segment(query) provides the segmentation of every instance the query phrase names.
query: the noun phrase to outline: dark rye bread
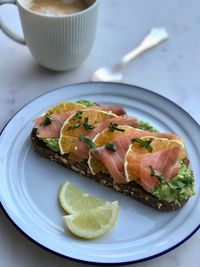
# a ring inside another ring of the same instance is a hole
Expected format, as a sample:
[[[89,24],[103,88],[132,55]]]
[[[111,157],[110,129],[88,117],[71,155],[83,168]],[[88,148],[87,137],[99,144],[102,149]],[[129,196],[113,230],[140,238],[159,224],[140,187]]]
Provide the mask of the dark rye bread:
[[[111,176],[107,174],[100,173],[95,175],[92,174],[86,162],[78,162],[70,160],[67,155],[61,155],[49,149],[36,135],[36,128],[33,128],[31,135],[31,140],[34,147],[37,152],[38,152],[44,157],[61,165],[78,173],[83,176],[86,176],[97,182],[106,186],[114,189],[114,190],[119,192],[141,202],[146,205],[152,207],[161,211],[172,211],[177,209],[183,206],[187,201],[186,199],[179,204],[170,203],[159,199],[147,192],[140,186],[133,181],[128,183],[120,184],[114,184]],[[189,160],[185,158],[184,163],[188,166],[189,164]]]

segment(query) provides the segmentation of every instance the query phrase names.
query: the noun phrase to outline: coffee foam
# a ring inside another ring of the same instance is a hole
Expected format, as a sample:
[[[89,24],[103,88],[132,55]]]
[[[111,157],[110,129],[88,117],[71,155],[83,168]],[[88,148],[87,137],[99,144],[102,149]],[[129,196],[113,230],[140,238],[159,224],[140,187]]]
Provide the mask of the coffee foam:
[[[79,12],[87,8],[89,6],[82,0],[22,0],[22,2],[26,8],[34,12],[45,15],[51,15],[55,16],[73,14]]]

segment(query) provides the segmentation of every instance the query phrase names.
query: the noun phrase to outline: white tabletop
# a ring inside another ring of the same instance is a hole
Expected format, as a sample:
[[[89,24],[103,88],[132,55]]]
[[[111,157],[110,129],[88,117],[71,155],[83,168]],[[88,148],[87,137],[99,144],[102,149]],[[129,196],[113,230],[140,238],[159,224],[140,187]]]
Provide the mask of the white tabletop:
[[[200,93],[200,79],[199,73],[200,59],[199,55],[200,39],[199,27],[200,23],[200,2],[196,0],[191,1],[176,0],[172,1],[146,0],[135,1],[131,0],[102,0],[101,2],[96,40],[93,49],[85,62],[78,68],[72,71],[59,73],[49,71],[39,66],[32,57],[27,47],[18,44],[8,39],[0,30],[0,103],[1,107],[0,130],[16,111],[29,101],[43,93],[55,88],[68,84],[88,81],[92,73],[97,67],[114,64],[123,54],[135,47],[153,26],[164,26],[170,34],[170,39],[156,48],[141,56],[129,65],[125,73],[124,82],[144,87],[167,97],[179,105],[189,113],[200,123],[200,109],[199,105]],[[32,243],[14,228],[4,214],[0,210],[0,266],[14,267],[69,266],[83,266],[82,264],[68,261],[51,254]],[[147,262],[134,265],[144,267],[166,267],[170,266],[177,267],[197,267],[199,262],[200,232],[198,231],[186,242],[172,251],[160,257]],[[0,17],[20,34],[21,30],[16,7],[4,6],[0,8]]]

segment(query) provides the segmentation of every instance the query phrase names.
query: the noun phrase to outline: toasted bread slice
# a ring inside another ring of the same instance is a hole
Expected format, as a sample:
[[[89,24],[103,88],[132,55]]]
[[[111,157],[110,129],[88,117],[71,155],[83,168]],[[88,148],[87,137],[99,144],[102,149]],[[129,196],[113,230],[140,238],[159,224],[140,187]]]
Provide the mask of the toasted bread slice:
[[[171,203],[161,200],[155,197],[151,194],[147,192],[139,185],[133,181],[128,183],[117,184],[113,183],[113,179],[109,174],[99,173],[95,175],[92,174],[88,166],[87,161],[80,162],[69,159],[67,155],[62,155],[59,153],[53,151],[46,146],[43,141],[42,141],[36,136],[37,131],[34,127],[31,133],[31,140],[34,147],[37,152],[38,152],[44,157],[61,165],[78,173],[83,176],[86,176],[97,182],[113,189],[116,191],[128,196],[139,201],[146,205],[156,209],[160,211],[172,211],[182,207],[188,200],[184,200],[177,204],[171,202]],[[187,167],[190,161],[186,158],[183,160]]]

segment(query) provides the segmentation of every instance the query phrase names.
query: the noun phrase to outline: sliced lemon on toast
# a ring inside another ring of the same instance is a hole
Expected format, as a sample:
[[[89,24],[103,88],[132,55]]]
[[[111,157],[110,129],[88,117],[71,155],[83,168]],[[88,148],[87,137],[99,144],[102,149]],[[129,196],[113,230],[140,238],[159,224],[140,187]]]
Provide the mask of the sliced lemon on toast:
[[[138,138],[144,141],[149,142],[149,144],[152,150],[151,152],[154,152],[169,148],[176,146],[180,146],[181,150],[180,157],[179,155],[179,160],[183,160],[185,157],[185,151],[184,146],[182,142],[178,140],[172,140],[165,138],[156,137],[152,136],[146,136],[144,137]],[[138,142],[136,141],[131,144],[131,150],[138,153],[145,153],[150,152],[147,147],[143,146]]]
[[[73,153],[75,145],[75,141],[77,140],[78,141],[80,136],[86,136],[90,135],[90,130],[95,129],[98,123],[103,122],[103,121],[117,117],[115,114],[103,111],[90,109],[84,109],[86,110],[79,111],[74,115],[71,116],[67,119],[62,127],[60,134],[59,143],[61,154],[64,154]]]
[[[63,113],[67,112],[76,111],[83,109],[87,108],[86,107],[85,105],[79,103],[67,102],[64,102],[60,103],[52,107],[45,112],[45,115],[59,114],[65,112]]]

